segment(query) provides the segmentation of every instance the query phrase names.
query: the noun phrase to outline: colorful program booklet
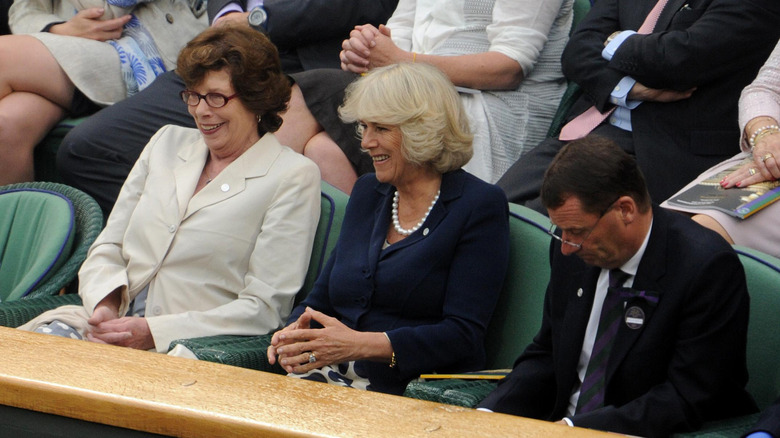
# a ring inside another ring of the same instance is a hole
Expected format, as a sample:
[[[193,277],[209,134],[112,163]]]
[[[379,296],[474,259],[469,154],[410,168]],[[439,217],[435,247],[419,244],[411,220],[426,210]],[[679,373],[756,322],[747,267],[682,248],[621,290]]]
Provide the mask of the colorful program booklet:
[[[682,208],[697,209],[717,209],[737,218],[744,219],[754,214],[763,208],[780,199],[780,181],[775,181],[759,183],[742,188],[735,187],[724,190],[719,183],[726,176],[744,164],[747,160],[726,169],[714,173],[696,185],[673,197],[666,202],[670,205]]]

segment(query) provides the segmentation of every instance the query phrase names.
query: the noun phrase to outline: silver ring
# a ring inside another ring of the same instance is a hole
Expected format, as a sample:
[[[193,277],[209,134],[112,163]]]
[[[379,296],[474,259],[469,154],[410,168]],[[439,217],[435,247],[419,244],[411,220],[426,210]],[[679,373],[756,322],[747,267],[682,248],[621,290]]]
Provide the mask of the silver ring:
[[[317,360],[314,352],[310,352],[309,355],[308,361],[309,363],[313,363]]]
[[[756,168],[749,168],[749,172],[748,170],[750,176],[752,176],[756,174],[757,172]]]

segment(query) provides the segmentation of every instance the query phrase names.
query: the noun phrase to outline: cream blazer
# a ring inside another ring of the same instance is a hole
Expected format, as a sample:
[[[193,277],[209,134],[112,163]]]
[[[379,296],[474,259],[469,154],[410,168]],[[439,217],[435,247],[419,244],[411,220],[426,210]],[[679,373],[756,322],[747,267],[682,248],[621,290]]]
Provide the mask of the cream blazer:
[[[320,173],[314,162],[279,144],[274,134],[267,134],[225,169],[196,195],[192,195],[205,163],[208,151],[198,130],[168,125],[161,128],[149,142],[126,180],[105,228],[91,248],[79,274],[79,292],[86,310],[90,315],[98,303],[116,288],[123,288],[120,315],[125,314],[131,301],[148,285],[146,316],[158,352],[167,352],[171,340],[225,334],[242,335],[260,335],[279,328],[290,313],[294,298],[304,282],[320,212]]]
[[[75,9],[68,0],[15,0],[9,11],[9,26],[14,34],[30,34],[43,42],[77,88],[94,102],[104,105],[112,104],[126,97],[126,87],[121,73],[119,57],[115,49],[108,43],[84,38],[59,35],[41,32],[48,24],[63,22],[75,15]],[[179,52],[187,42],[208,27],[207,13],[197,17],[191,11],[188,0],[156,0],[146,3],[142,3],[132,11],[144,25],[152,37],[165,64],[167,71],[175,68]]]

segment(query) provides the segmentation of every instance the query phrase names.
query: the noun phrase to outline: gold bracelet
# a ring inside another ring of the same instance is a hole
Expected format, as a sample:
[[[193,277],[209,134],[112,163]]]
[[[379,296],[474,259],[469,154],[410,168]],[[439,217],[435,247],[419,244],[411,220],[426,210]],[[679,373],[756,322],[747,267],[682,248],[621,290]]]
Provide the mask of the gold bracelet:
[[[763,138],[770,135],[780,132],[780,130],[776,129],[767,129],[756,135],[755,139],[755,143],[757,143]]]
[[[390,368],[394,368],[396,365],[396,358],[394,350],[391,354],[391,359],[389,365]],[[385,332],[383,332],[383,333],[390,344],[392,349],[392,343],[390,340],[389,335]]]
[[[780,132],[780,127],[776,124],[772,124],[770,125],[762,126],[755,130],[749,138],[748,143],[751,149],[752,150],[760,139],[766,136],[771,134]]]
[[[413,58],[412,62],[415,63],[416,63],[416,56],[417,56],[416,52],[412,52]]]

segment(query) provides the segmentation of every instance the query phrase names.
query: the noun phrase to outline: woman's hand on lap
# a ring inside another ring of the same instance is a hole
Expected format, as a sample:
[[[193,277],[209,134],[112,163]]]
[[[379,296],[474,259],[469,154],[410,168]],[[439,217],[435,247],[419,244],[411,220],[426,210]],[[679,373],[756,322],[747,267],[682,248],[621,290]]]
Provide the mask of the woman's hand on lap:
[[[49,31],[55,34],[80,37],[100,41],[104,41],[117,39],[121,37],[124,25],[131,20],[131,15],[126,15],[118,18],[107,20],[99,20],[105,11],[101,8],[90,8],[79,11],[76,15],[66,22],[52,26]]]

